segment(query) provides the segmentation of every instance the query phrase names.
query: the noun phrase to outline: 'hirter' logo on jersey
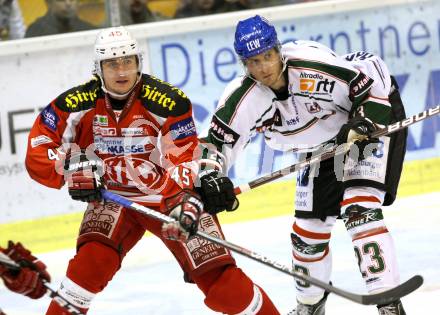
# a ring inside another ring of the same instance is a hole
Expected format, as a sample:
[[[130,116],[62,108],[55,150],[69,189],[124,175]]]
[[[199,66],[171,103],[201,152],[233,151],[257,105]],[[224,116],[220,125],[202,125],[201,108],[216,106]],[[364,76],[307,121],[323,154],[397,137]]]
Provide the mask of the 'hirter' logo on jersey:
[[[171,112],[176,105],[176,102],[171,98],[167,96],[167,93],[163,93],[157,90],[157,86],[152,88],[149,84],[145,84],[143,85],[142,86],[142,90],[141,97],[149,100],[160,105],[164,108],[167,108]]]
[[[65,103],[68,108],[74,109],[78,107],[81,103],[86,102],[92,102],[96,100],[97,98],[97,94],[98,88],[93,89],[95,90],[81,91],[77,90],[73,93],[69,93],[65,98]]]

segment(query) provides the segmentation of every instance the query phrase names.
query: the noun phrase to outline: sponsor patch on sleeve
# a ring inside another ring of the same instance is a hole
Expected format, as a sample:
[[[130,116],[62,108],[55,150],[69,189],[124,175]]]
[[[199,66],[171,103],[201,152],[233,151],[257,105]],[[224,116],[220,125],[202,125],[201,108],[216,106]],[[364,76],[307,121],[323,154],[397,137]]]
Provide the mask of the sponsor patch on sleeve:
[[[41,113],[40,115],[41,115],[42,122],[50,129],[54,131],[56,131],[57,127],[57,124],[59,120],[59,118],[55,111],[54,110],[49,104]]]
[[[185,138],[191,136],[196,135],[196,129],[195,124],[192,118],[188,118],[181,121],[179,121],[175,123],[170,126],[170,130],[172,137],[173,140],[177,140]]]
[[[31,147],[34,148],[38,146],[44,144],[53,142],[52,141],[52,139],[45,135],[41,135],[33,138],[31,138]]]
[[[215,139],[225,144],[230,144],[234,146],[238,140],[240,136],[240,135],[233,130],[214,115],[211,122],[210,128],[210,132]]]
[[[370,78],[361,72],[360,71],[359,75],[350,82],[350,88],[349,97],[351,101],[360,96],[369,90],[374,81],[374,80]]]

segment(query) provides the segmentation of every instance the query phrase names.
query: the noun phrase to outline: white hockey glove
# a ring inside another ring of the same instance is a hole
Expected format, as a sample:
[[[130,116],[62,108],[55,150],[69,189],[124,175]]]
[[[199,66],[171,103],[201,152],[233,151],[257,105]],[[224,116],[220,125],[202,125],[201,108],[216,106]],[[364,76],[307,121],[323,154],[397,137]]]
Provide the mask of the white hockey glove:
[[[177,221],[170,223],[164,223],[162,226],[162,234],[166,239],[175,240],[183,242],[187,241],[192,236],[196,234],[200,216],[203,210],[203,204],[198,194],[194,191],[185,189],[173,196],[166,199],[165,204],[166,208],[172,212],[168,213],[170,217],[175,219]]]

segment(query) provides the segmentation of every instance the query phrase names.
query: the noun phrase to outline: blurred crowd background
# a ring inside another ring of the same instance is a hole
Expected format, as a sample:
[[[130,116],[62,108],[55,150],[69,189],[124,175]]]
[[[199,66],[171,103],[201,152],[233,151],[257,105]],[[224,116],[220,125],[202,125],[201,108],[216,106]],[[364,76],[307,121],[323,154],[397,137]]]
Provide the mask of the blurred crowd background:
[[[319,0],[31,0],[0,0],[0,41],[87,30],[111,26],[126,25],[140,23],[144,23],[212,14],[273,6],[315,1]]]

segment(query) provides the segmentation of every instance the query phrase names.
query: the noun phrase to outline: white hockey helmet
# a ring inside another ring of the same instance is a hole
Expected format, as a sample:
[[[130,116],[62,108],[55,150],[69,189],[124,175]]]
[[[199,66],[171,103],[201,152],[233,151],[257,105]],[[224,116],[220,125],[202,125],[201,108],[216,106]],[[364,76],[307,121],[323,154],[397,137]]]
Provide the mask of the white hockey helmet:
[[[117,27],[113,27],[105,29],[99,32],[96,38],[94,47],[95,59],[95,72],[101,79],[104,91],[108,93],[104,85],[101,63],[104,60],[128,56],[134,55],[137,56],[138,62],[138,73],[140,73],[142,69],[142,55],[139,49],[139,45],[135,38],[133,38],[127,29],[122,26]]]

